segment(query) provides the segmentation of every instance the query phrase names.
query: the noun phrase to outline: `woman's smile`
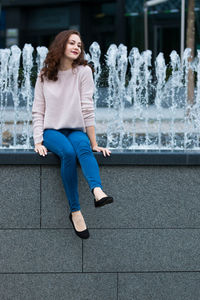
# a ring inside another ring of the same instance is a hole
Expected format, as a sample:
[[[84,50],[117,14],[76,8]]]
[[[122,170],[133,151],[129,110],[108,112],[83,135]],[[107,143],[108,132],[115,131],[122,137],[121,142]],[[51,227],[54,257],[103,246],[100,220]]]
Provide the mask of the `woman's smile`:
[[[80,54],[79,53],[78,51],[72,51],[70,52],[76,55]]]

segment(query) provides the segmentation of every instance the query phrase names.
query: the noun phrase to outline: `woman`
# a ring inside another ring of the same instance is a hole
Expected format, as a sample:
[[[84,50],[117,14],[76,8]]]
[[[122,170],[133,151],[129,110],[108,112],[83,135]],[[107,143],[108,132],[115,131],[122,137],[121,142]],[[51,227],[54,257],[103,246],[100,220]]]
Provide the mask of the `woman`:
[[[59,156],[61,160],[61,174],[64,187],[68,200],[70,208],[70,213],[69,218],[77,235],[81,238],[89,238],[89,232],[80,209],[78,193],[78,185],[76,165],[76,159],[78,158],[84,175],[94,196],[94,200],[95,208],[113,202],[113,198],[108,196],[103,192],[97,163],[92,151],[102,152],[104,156],[110,156],[110,151],[106,148],[98,147],[95,136],[93,99],[94,85],[91,69],[84,58],[84,50],[82,41],[79,32],[72,30],[67,30],[59,33],[55,38],[50,47],[42,69],[38,77],[36,82],[34,99],[32,111],[33,124],[34,150],[42,156],[47,155],[47,149],[53,152]]]

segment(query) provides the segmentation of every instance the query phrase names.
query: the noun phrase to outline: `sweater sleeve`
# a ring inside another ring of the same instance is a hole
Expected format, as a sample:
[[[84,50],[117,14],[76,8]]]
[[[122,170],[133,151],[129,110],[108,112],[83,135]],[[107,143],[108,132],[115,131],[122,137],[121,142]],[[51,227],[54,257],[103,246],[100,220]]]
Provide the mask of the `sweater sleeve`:
[[[43,82],[42,84],[41,79],[40,75],[39,75],[36,82],[34,94],[34,98],[32,110],[33,131],[33,135],[34,143],[39,143],[43,141],[44,120],[45,110],[45,100],[43,92]]]
[[[81,99],[81,104],[83,117],[84,119],[85,127],[92,126],[96,125],[95,124],[94,109],[93,97],[94,89],[94,83],[93,79],[92,72],[91,68],[88,66],[84,66],[83,69],[81,76],[81,93],[80,91]]]

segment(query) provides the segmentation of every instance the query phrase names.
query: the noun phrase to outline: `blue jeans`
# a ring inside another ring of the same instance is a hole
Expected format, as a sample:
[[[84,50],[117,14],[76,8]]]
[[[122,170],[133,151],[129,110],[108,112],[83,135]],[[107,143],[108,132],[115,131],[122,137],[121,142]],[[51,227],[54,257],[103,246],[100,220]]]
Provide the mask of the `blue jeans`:
[[[91,190],[96,187],[102,187],[99,172],[99,168],[96,160],[93,154],[87,134],[81,131],[77,130],[65,129],[66,128],[57,130],[53,129],[45,129],[43,136],[43,144],[46,148],[60,157],[61,161],[61,174],[64,187],[69,203],[70,208],[71,212],[80,210],[80,206],[78,192],[77,164],[77,157],[79,161],[84,175],[88,183]]]

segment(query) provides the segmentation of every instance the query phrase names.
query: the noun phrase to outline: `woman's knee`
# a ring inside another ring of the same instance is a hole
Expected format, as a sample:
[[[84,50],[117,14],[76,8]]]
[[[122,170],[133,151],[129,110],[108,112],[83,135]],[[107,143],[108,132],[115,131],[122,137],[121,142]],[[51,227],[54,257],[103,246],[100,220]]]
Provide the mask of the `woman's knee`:
[[[84,140],[80,141],[80,142],[77,147],[77,155],[83,155],[87,154],[91,155],[92,153],[92,151],[89,141],[85,140]]]
[[[60,150],[60,154],[61,158],[65,159],[70,160],[76,159],[76,154],[73,148],[71,146],[70,148],[66,147],[62,147]]]

